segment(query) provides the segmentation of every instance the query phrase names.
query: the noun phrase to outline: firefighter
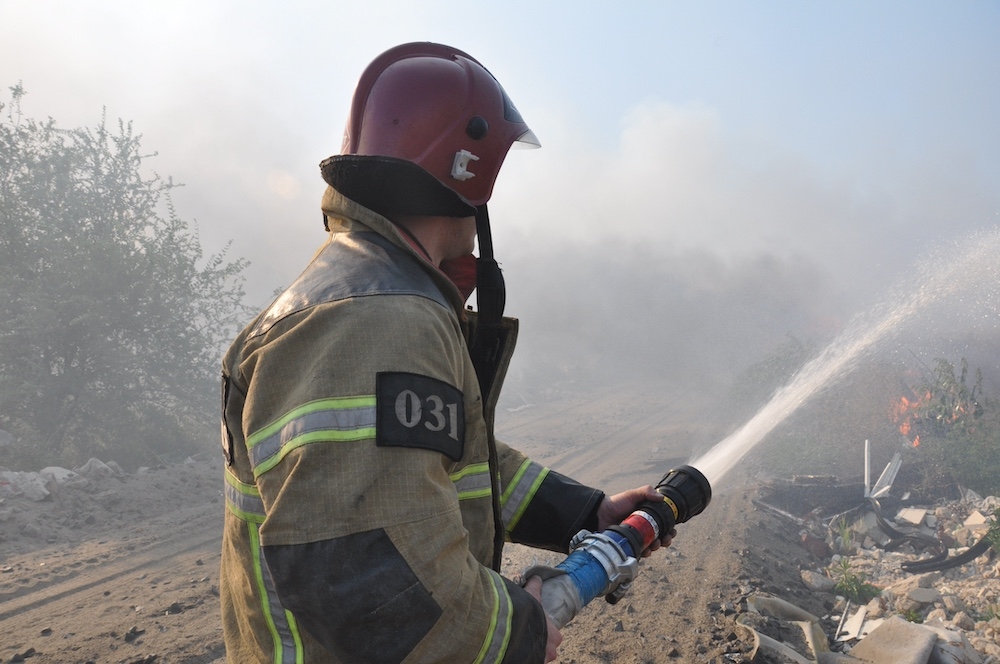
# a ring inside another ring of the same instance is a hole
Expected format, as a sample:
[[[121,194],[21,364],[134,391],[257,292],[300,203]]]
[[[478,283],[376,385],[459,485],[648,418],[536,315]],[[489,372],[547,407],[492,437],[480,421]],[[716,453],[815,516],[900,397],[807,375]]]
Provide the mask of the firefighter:
[[[223,360],[223,435],[226,505],[220,589],[227,659],[231,662],[435,662],[530,663],[554,660],[561,636],[538,604],[541,581],[534,577],[523,587],[499,574],[504,539],[564,552],[579,529],[600,530],[623,519],[640,501],[659,498],[650,486],[609,497],[534,462],[493,438],[493,412],[517,333],[517,320],[502,317],[503,281],[492,255],[486,206],[503,159],[514,142],[538,143],[501,86],[479,62],[457,49],[430,43],[411,43],[388,50],[365,70],[355,91],[341,152],[320,164],[327,187],[321,205],[329,237],[296,281],[238,335]],[[464,304],[479,280],[478,313],[469,312]],[[480,251],[478,271],[472,250],[478,232]]]

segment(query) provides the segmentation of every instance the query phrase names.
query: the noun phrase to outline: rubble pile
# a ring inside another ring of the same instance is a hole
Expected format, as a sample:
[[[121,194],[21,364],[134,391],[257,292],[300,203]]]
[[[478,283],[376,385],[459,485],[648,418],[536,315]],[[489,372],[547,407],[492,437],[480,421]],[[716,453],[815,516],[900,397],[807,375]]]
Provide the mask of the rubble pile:
[[[114,461],[104,462],[94,458],[74,470],[58,467],[48,467],[36,472],[12,471],[0,466],[0,554],[26,553],[46,544],[77,542],[99,531],[125,529],[145,519],[177,508],[176,496],[183,496],[185,501],[216,502],[220,500],[218,487],[221,471],[214,460],[209,462],[189,458],[183,463],[154,468],[140,467],[133,473],[126,472]]]
[[[845,552],[831,557],[831,565],[826,571],[828,577],[836,577],[836,570],[845,568],[882,592],[863,606],[865,620],[879,620],[898,614],[911,622],[960,632],[978,652],[1000,662],[1000,559],[992,549],[968,563],[949,569],[912,574],[905,571],[904,564],[919,559],[919,552],[906,545],[895,551],[884,549],[890,542],[883,532],[875,526],[869,512],[852,525],[851,532],[856,534],[845,543],[840,535],[829,537],[831,548]],[[896,526],[938,538],[948,549],[948,559],[956,558],[985,536],[991,524],[990,516],[1000,507],[1000,499],[993,497],[981,498],[970,494],[967,500],[930,508],[902,508],[892,520]]]
[[[812,620],[828,637],[818,652],[810,653],[819,660],[823,647],[830,647],[825,661],[912,662],[919,664],[938,661],[959,664],[1000,664],[1000,560],[986,533],[997,533],[995,515],[1000,514],[1000,499],[992,496],[984,498],[967,491],[957,500],[922,506],[903,500],[882,500],[893,508],[854,495],[855,507],[832,515],[819,507],[800,515],[767,501],[760,505],[799,527],[801,545],[812,554],[812,563],[800,570],[802,585],[815,595],[828,597],[829,612]],[[828,483],[818,492],[833,495],[851,494],[856,486],[838,492]],[[897,650],[887,659],[878,658],[882,640]],[[898,650],[904,642],[914,652],[904,656]],[[799,500],[798,491],[793,491],[786,504]],[[771,619],[788,619],[773,613]]]

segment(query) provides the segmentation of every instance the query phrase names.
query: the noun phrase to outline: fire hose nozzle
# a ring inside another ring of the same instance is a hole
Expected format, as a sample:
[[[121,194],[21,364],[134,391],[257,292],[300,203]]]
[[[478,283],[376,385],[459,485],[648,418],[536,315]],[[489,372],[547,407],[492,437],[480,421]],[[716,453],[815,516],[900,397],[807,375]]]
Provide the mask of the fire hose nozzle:
[[[707,507],[711,500],[712,494],[710,483],[702,473],[690,465],[683,465],[668,472],[657,485],[656,489],[672,507],[676,523],[682,523],[699,514]]]
[[[542,606],[560,629],[595,597],[602,596],[610,603],[616,603],[629,588],[638,571],[638,557],[656,541],[671,531],[675,524],[684,522],[701,513],[711,500],[711,487],[704,475],[693,467],[685,465],[669,471],[655,487],[663,501],[645,501],[622,522],[600,533],[582,530],[571,540],[571,554],[556,567],[535,567],[525,572],[525,578],[537,575],[543,577]]]

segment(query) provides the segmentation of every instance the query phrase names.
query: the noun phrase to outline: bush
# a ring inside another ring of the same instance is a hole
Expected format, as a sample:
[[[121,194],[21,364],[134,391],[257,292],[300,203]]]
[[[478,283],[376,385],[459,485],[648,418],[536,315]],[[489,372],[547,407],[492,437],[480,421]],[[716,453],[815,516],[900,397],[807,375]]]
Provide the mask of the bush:
[[[855,572],[851,567],[851,560],[845,557],[835,566],[831,568],[834,578],[836,578],[835,591],[855,604],[865,604],[881,594],[881,590],[867,581],[864,572]]]
[[[977,369],[975,383],[969,384],[969,366],[963,357],[958,372],[950,361],[938,358],[932,374],[915,390],[920,397],[915,405],[909,435],[914,441],[917,453],[928,465],[931,475],[937,475],[936,480],[953,481],[984,495],[1000,495],[1000,404],[982,394],[982,374]]]
[[[60,129],[53,120],[39,121],[22,117],[20,103],[25,91],[19,85],[11,88],[11,103],[0,106],[0,294],[0,427],[15,439],[5,452],[4,465],[33,469],[51,464],[74,466],[92,455],[128,466],[156,464],[162,458],[180,459],[206,447],[216,437],[218,356],[238,321],[245,318],[242,282],[243,260],[227,261],[224,252],[204,257],[197,235],[175,212],[169,197],[173,182],[146,175],[140,138],[126,122],[110,128],[104,119],[94,128]]]

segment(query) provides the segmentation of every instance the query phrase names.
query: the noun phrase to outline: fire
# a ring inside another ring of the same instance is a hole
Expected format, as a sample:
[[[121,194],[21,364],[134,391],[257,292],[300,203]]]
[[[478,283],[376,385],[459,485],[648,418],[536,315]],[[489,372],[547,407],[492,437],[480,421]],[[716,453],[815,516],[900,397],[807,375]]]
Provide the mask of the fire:
[[[920,443],[920,436],[916,435],[911,439],[910,437],[914,419],[920,416],[920,411],[932,398],[931,392],[927,391],[923,396],[918,396],[912,400],[904,396],[900,397],[899,401],[892,406],[892,418],[893,422],[898,424],[900,433],[910,441],[914,447],[918,447]]]
[[[983,415],[984,409],[977,399],[977,394],[981,395],[982,374],[977,370],[975,384],[970,388],[966,383],[968,367],[963,357],[960,371],[957,375],[952,364],[942,359],[937,360],[933,379],[925,378],[919,388],[911,385],[908,389],[911,395],[900,397],[890,405],[891,419],[898,427],[899,432],[915,447],[921,445],[921,434],[926,442],[938,439],[944,440],[967,436],[976,432],[979,425],[977,421]]]

